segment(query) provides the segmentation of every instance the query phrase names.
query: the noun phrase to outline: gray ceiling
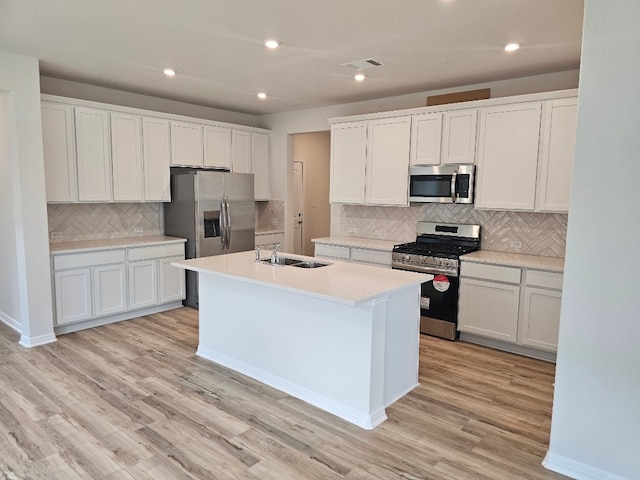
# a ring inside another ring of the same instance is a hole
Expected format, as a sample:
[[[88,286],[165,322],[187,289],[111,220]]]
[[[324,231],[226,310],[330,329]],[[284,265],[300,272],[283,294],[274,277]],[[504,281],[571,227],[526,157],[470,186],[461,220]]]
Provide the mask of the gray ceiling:
[[[0,50],[38,58],[44,75],[246,113],[259,114],[289,111],[579,68],[584,0],[177,0],[0,0]],[[365,71],[368,77],[362,84],[353,80],[354,71],[340,64],[370,57],[385,64]],[[522,49],[509,55],[501,47],[513,41],[522,43]],[[264,47],[265,39],[277,38],[282,46],[273,52]],[[165,77],[161,71],[170,66],[179,72],[175,78]],[[261,90],[269,94],[268,100],[260,101],[255,95]]]

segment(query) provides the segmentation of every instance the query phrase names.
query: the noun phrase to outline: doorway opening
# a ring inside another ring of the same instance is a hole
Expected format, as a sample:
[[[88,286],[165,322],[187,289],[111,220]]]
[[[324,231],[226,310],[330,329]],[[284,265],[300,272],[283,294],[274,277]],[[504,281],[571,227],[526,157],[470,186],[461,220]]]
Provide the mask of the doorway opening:
[[[302,133],[292,135],[293,139],[293,230],[294,234],[293,241],[294,253],[310,256],[314,256],[314,246],[312,239],[330,236],[331,209],[329,199],[330,155],[330,131],[324,132]]]

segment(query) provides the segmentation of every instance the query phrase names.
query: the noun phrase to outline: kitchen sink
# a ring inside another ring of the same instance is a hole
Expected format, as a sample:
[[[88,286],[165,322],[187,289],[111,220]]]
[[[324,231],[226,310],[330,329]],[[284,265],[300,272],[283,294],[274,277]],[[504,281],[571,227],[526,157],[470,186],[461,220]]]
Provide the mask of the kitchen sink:
[[[313,260],[306,260],[298,258],[294,258],[283,256],[278,256],[277,261],[278,262],[272,263],[270,258],[262,259],[261,262],[267,264],[277,266],[292,266],[300,268],[306,268],[310,269],[322,267],[330,265],[329,263],[324,263]]]

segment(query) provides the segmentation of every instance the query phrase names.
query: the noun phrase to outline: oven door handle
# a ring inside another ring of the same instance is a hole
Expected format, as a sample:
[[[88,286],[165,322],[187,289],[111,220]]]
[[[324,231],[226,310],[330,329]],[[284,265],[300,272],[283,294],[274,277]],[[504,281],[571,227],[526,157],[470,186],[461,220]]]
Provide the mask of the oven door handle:
[[[456,203],[456,189],[457,171],[452,174],[450,187],[451,199],[452,203]]]
[[[451,277],[458,277],[457,269],[450,270],[446,269],[442,269],[427,267],[415,266],[399,263],[392,262],[392,269],[412,271],[414,272],[427,274],[438,275],[438,274],[445,275]]]

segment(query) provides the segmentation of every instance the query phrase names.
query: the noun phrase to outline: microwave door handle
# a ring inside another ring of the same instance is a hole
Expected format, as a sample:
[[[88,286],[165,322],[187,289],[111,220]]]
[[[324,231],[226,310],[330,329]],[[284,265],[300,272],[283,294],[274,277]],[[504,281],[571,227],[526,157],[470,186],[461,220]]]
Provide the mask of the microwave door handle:
[[[451,177],[451,181],[450,190],[452,203],[456,203],[456,187],[457,171],[453,173]]]

